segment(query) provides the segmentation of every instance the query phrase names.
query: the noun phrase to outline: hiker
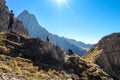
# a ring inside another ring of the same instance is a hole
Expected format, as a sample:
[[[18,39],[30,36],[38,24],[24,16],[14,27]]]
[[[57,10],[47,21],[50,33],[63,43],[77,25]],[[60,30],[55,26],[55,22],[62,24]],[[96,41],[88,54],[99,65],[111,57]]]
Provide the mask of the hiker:
[[[73,54],[73,51],[70,49],[68,49],[68,54],[71,55]]]
[[[50,39],[49,41],[49,36],[47,36],[46,41],[48,41],[49,43]]]
[[[8,30],[12,30],[12,26],[14,22],[14,14],[12,9],[11,12],[9,14],[9,21]]]

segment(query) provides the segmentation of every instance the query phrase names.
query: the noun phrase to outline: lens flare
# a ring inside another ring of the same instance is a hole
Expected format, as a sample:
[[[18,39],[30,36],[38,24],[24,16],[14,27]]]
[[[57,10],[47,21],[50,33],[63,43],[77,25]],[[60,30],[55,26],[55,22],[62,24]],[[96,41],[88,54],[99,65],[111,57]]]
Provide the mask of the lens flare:
[[[56,0],[56,1],[58,4],[59,5],[67,4],[67,0]]]
[[[56,0],[59,4],[66,3],[66,0]]]

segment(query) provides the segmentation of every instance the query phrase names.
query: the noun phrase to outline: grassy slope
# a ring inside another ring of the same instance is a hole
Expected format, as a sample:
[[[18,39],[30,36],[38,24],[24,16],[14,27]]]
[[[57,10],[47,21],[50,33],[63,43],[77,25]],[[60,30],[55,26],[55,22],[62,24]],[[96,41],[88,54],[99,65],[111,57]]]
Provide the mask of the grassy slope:
[[[111,79],[110,76],[104,72],[100,67],[94,64],[91,63],[89,63],[79,57],[79,56],[76,55],[67,56],[65,57],[65,63],[63,64],[62,69],[59,69],[58,67],[55,66],[52,67],[52,66],[49,65],[54,65],[54,63],[52,64],[51,61],[55,60],[55,59],[53,59],[53,56],[50,55],[50,56],[47,56],[47,57],[45,55],[48,55],[49,53],[46,54],[46,52],[48,52],[48,50],[51,50],[51,51],[55,49],[53,49],[54,47],[52,47],[52,45],[47,44],[42,41],[42,42],[40,42],[38,41],[38,43],[34,44],[34,42],[32,44],[34,45],[38,45],[38,46],[30,46],[31,44],[30,45],[28,41],[29,41],[29,39],[32,39],[30,37],[27,37],[27,36],[21,36],[22,35],[16,34],[16,33],[0,32],[0,79],[5,78],[3,80],[9,80],[13,78],[16,80],[16,79],[22,79],[22,80],[49,80],[52,79],[52,80],[67,80],[67,79],[71,79],[74,78],[75,80],[105,80],[105,79],[108,79],[108,80]],[[18,41],[16,36],[20,36],[21,38],[24,37],[25,41],[27,40],[27,42],[24,43],[24,40],[23,41],[19,42],[19,40]],[[27,50],[26,47],[22,49],[21,47],[23,47],[22,45],[28,42],[28,44],[27,44],[29,48]],[[43,58],[41,58],[43,60],[43,63],[38,61],[34,61],[34,57],[36,57],[35,60],[39,60],[39,57],[43,57]],[[31,57],[31,56],[34,56],[34,57],[32,57],[33,58],[33,60],[28,57],[28,58],[23,58],[23,55],[26,54],[26,55]],[[21,52],[21,50],[23,50],[23,52],[30,52],[31,54],[28,53],[27,54],[26,53],[22,53],[22,54],[18,52]],[[41,49],[43,52],[41,53],[41,52],[38,52],[39,50],[38,49]],[[40,43],[41,44],[42,43],[42,46],[41,47],[37,44]],[[46,61],[49,62],[49,64],[46,64]],[[32,47],[33,50],[31,50],[31,47]],[[20,50],[16,48],[20,48]],[[58,53],[59,53],[59,49],[58,49]],[[41,54],[45,54],[45,55],[41,55]],[[40,48],[37,48],[39,46]],[[36,56],[36,54],[39,56]],[[37,63],[37,65],[34,64]],[[24,51],[23,49],[25,49]],[[36,49],[35,51],[34,49]],[[30,51],[32,51],[32,53]],[[36,52],[34,53],[34,51]],[[15,55],[17,55],[16,57]],[[36,48],[33,47],[36,47]],[[51,60],[51,61],[48,60]],[[45,64],[44,61],[45,61]]]

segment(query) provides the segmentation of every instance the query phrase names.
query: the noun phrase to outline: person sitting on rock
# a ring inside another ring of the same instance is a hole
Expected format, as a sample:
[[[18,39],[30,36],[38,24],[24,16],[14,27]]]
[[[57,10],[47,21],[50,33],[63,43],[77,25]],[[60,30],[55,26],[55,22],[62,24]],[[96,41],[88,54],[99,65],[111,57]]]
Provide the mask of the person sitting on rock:
[[[49,36],[47,36],[46,41],[50,42],[48,41],[50,41]]]
[[[14,14],[12,9],[11,12],[9,14],[9,21],[8,30],[12,31],[10,30],[12,30],[12,26],[14,22]]]

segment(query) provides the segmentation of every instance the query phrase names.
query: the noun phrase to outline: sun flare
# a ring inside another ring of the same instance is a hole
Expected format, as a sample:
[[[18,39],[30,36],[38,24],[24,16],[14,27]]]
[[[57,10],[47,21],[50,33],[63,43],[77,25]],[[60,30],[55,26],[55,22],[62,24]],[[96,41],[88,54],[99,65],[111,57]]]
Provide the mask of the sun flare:
[[[47,0],[49,1],[53,3],[54,3],[54,4],[57,8],[62,9],[64,7],[70,7],[70,2],[71,4],[72,0]]]
[[[56,0],[56,2],[60,5],[68,3],[67,2],[67,0]]]
[[[61,3],[65,3],[67,1],[65,0],[56,0],[57,2],[61,4]]]

